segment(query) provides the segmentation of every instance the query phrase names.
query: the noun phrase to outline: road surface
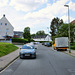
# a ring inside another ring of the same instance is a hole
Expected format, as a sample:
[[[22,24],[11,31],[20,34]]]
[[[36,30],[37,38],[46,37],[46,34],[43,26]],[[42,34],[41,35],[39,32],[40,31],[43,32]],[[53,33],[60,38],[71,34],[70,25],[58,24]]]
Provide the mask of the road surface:
[[[36,49],[37,53],[37,58],[35,59],[21,59],[19,58],[12,64],[6,69],[1,73],[0,74],[1,75],[75,75],[75,58],[71,56],[58,51],[52,50],[52,48],[43,46],[40,44],[38,47],[37,51]]]

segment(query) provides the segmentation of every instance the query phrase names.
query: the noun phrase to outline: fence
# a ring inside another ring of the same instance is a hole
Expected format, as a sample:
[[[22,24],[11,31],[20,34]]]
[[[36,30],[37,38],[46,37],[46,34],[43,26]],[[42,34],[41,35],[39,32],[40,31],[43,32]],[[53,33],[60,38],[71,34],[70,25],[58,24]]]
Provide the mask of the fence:
[[[11,43],[12,43],[12,40],[0,40],[0,42]]]

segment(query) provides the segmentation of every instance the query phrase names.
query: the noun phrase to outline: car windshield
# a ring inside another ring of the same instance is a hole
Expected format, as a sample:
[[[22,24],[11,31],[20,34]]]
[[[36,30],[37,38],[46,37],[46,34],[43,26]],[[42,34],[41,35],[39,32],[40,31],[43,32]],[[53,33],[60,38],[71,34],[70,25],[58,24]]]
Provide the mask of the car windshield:
[[[24,49],[34,49],[34,46],[29,46],[25,45],[21,48]]]

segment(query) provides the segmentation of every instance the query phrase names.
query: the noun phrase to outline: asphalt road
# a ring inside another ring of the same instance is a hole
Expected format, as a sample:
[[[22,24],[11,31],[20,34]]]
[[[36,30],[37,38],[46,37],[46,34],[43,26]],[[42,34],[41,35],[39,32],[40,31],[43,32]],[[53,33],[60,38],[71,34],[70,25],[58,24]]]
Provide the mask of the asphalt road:
[[[37,53],[37,58],[35,59],[21,59],[19,58],[5,70],[0,74],[1,75],[75,75],[75,58],[69,55],[65,54],[61,52],[58,52],[51,49],[53,48],[42,46],[41,43],[38,47],[37,51],[36,49]]]

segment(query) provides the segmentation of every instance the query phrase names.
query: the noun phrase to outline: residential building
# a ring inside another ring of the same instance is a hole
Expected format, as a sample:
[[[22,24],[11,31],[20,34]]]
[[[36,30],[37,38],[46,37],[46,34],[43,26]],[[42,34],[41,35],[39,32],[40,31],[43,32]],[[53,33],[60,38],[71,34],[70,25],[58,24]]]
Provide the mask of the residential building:
[[[14,36],[12,37],[17,38],[23,38],[23,32],[19,31],[14,31]]]
[[[4,14],[3,16],[0,20],[0,35],[2,40],[2,37],[7,37],[5,36],[13,37],[14,33],[13,30],[14,28],[11,24],[7,19],[5,16]]]
[[[30,37],[35,41],[52,41],[50,35],[36,35],[33,37],[34,36]]]

